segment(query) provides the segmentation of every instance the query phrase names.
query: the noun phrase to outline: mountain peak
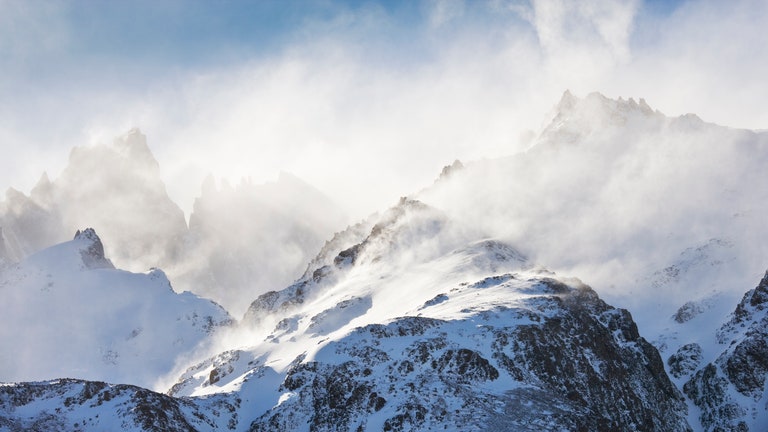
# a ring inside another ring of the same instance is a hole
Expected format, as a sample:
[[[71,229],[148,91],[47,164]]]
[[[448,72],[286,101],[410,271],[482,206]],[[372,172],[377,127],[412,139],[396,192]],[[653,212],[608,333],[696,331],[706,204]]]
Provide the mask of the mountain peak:
[[[119,152],[130,159],[157,167],[158,163],[154,157],[148,145],[146,136],[138,128],[134,128],[122,136],[114,140],[113,145]]]
[[[34,199],[38,204],[51,201],[51,197],[53,189],[53,185],[49,178],[48,174],[44,171],[40,178],[36,184],[32,189],[30,193],[30,197]]]
[[[623,127],[630,123],[645,122],[653,122],[664,117],[662,113],[651,108],[643,98],[636,100],[632,98],[626,99],[622,97],[611,99],[598,92],[593,92],[582,98],[574,96],[570,91],[566,90],[555,108],[552,120],[540,135],[547,140],[557,142],[573,142],[596,131],[602,131],[615,127]]]
[[[568,90],[566,90],[556,108],[558,115],[563,114],[572,114],[575,112],[582,112],[586,111],[596,113],[600,111],[612,113],[625,113],[634,112],[651,115],[657,112],[649,106],[644,98],[639,98],[638,101],[631,97],[625,99],[621,96],[616,99],[610,98],[599,92],[592,92],[582,99],[575,96]]]
[[[80,252],[85,268],[89,269],[106,268],[115,268],[110,260],[106,258],[103,244],[93,228],[85,228],[87,229],[77,231],[74,237],[73,241],[82,243],[80,248]]]
[[[569,90],[565,90],[561,98],[559,103],[557,105],[557,112],[561,112],[573,109],[573,108],[579,100]]]

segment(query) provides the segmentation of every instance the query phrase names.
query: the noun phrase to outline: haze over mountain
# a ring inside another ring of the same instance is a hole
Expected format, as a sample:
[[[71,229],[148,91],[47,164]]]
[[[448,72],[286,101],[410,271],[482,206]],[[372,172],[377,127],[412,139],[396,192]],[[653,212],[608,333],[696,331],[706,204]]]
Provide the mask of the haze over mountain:
[[[69,163],[60,176],[51,181],[45,173],[28,196],[12,188],[8,189],[5,200],[0,202],[0,223],[6,260],[19,261],[40,249],[65,240],[81,227],[93,227],[105,240],[106,253],[119,267],[135,271],[144,271],[159,266],[167,271],[179,291],[189,290],[215,300],[224,306],[235,316],[240,316],[250,299],[276,286],[286,285],[300,275],[312,255],[330,234],[344,227],[344,216],[326,196],[290,174],[281,174],[277,181],[263,185],[254,185],[245,180],[234,188],[223,182],[219,189],[211,176],[203,185],[190,217],[189,228],[180,207],[170,199],[160,175],[160,168],[140,130],[133,129],[109,145],[75,147],[70,154]]]
[[[312,252],[303,228],[331,224],[335,210],[322,199],[299,203],[274,185],[206,186],[190,220],[190,239],[208,239],[182,243],[176,264],[215,278],[226,291],[224,280],[258,280],[259,265],[269,266],[269,252],[261,258],[228,229],[254,212],[242,197],[277,193],[265,202],[294,210],[255,220],[254,237],[274,230],[274,246],[292,242],[310,257],[294,282],[275,286],[241,304],[243,319],[203,339],[194,351],[176,356],[173,369],[154,374],[154,393],[136,387],[70,380],[0,386],[0,426],[10,430],[34,427],[89,431],[116,425],[125,430],[306,430],[415,430],[468,428],[478,430],[764,430],[768,420],[766,378],[768,374],[768,341],[764,332],[767,249],[760,239],[768,235],[761,216],[766,213],[768,133],[716,126],[693,115],[667,117],[642,100],[610,99],[596,92],[581,98],[565,91],[551,119],[523,152],[501,158],[451,163],[430,186],[405,194],[395,205],[330,236]],[[184,258],[196,248],[210,247],[215,264]],[[11,277],[3,289],[29,290]],[[286,176],[297,195],[307,187]],[[5,278],[26,266],[6,265]],[[50,277],[63,291],[71,282]]]
[[[147,133],[170,198],[189,216],[201,184],[210,172],[234,185],[251,176],[255,185],[275,180],[280,171],[288,171],[323,191],[357,220],[392,204],[400,195],[425,185],[446,163],[504,156],[526,149],[549,109],[566,88],[581,96],[596,90],[611,98],[641,96],[670,117],[692,112],[709,121],[738,128],[765,129],[768,64],[768,4],[762,0],[626,0],[549,1],[529,0],[468,1],[464,0],[345,0],[277,2],[160,2],[144,0],[90,3],[68,0],[53,3],[4,0],[0,5],[0,69],[5,72],[0,87],[0,183],[28,194],[45,169],[54,180],[64,169],[71,146],[109,143],[117,135],[137,126]]]

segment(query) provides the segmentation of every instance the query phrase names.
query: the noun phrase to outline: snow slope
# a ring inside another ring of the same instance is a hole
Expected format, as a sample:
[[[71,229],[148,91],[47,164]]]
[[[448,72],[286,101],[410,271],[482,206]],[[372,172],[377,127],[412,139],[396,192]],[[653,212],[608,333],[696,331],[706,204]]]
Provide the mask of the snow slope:
[[[4,324],[0,329],[0,381],[25,381],[46,379],[54,377],[74,377],[153,387],[160,376],[172,369],[180,358],[208,338],[219,327],[232,321],[227,313],[216,304],[187,292],[179,294],[174,292],[168,279],[160,269],[153,269],[146,273],[133,273],[116,269],[104,254],[104,247],[94,230],[78,231],[73,240],[45,249],[10,267],[0,273],[0,292],[4,300],[0,306]]]

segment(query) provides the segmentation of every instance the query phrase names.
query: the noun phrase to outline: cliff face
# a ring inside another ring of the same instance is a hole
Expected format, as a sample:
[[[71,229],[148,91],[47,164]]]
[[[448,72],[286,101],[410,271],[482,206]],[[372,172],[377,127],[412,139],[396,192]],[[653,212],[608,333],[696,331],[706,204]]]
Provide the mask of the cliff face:
[[[730,320],[719,329],[716,336],[720,351],[715,360],[701,366],[684,386],[684,391],[694,404],[701,409],[700,420],[705,431],[728,430],[746,431],[751,430],[762,430],[768,423],[768,413],[766,413],[766,380],[768,376],[768,272],[755,289],[747,292],[732,314]]]

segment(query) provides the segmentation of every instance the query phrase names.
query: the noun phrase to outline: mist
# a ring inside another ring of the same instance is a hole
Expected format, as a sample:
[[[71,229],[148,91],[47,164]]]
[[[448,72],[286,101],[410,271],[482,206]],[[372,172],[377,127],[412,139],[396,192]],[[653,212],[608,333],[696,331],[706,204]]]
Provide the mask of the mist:
[[[11,72],[1,94],[3,119],[0,128],[3,157],[2,182],[28,192],[44,169],[55,179],[71,146],[108,142],[133,127],[140,127],[149,137],[170,195],[188,216],[203,180],[209,173],[236,185],[243,176],[263,184],[285,170],[321,189],[358,220],[430,182],[443,165],[456,159],[469,160],[513,154],[526,148],[528,139],[548,120],[546,116],[566,88],[581,96],[597,90],[609,97],[645,97],[656,108],[672,116],[694,111],[706,120],[737,127],[764,128],[768,115],[764,108],[766,57],[762,53],[766,7],[762,2],[685,2],[668,5],[651,2],[489,2],[435,1],[394,5],[334,3],[299,15],[256,41],[251,32],[217,42],[206,35],[197,49],[193,40],[165,39],[157,33],[164,20],[190,18],[200,5],[185,11],[175,6],[160,8],[139,2],[134,10],[119,11],[138,18],[147,13],[143,36],[117,43],[115,34],[87,26],[78,31],[75,5],[48,4],[38,8],[6,0],[4,10],[3,54]],[[91,46],[82,41],[85,36],[104,36],[103,46]],[[118,30],[124,25],[114,10],[106,9],[104,18],[115,20]],[[59,78],[47,64],[57,62],[70,79]],[[231,10],[222,10],[222,20],[230,19]]]

